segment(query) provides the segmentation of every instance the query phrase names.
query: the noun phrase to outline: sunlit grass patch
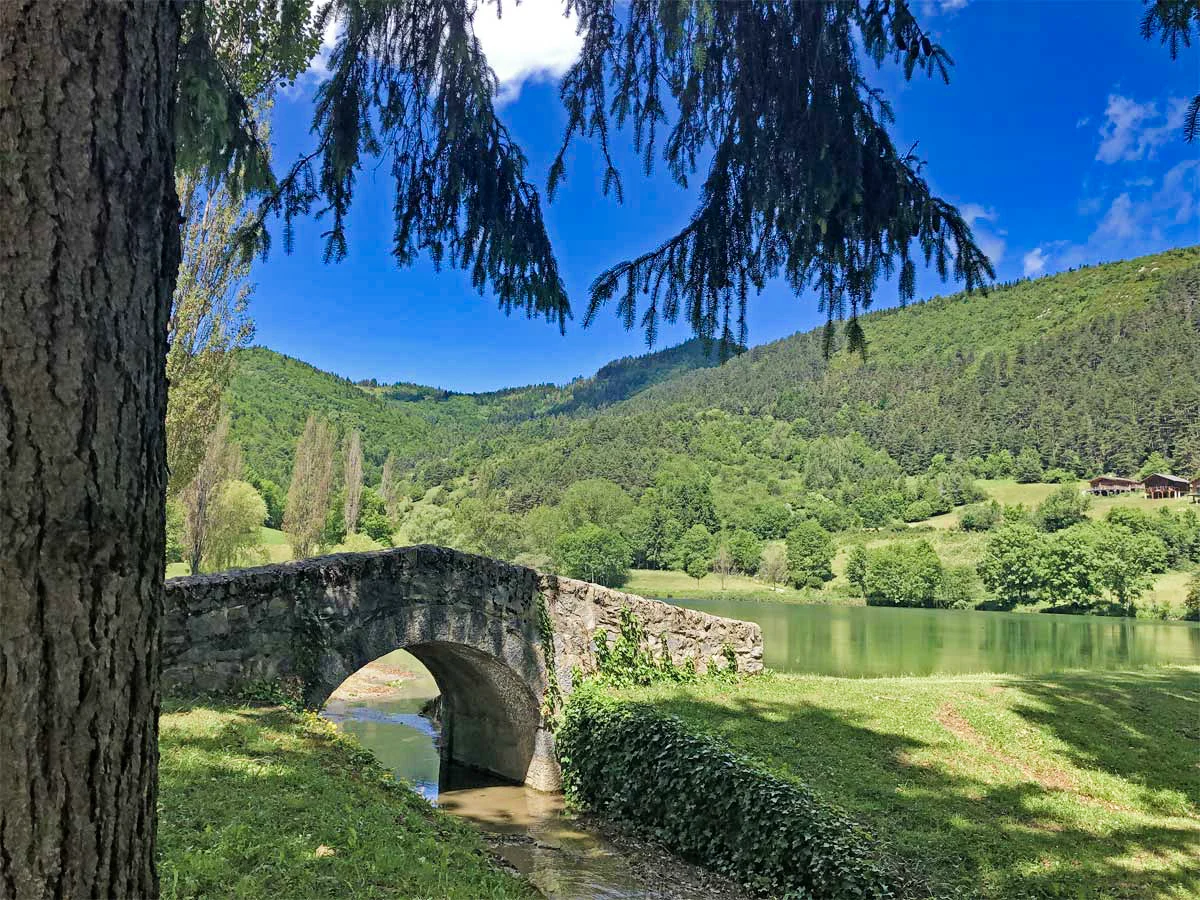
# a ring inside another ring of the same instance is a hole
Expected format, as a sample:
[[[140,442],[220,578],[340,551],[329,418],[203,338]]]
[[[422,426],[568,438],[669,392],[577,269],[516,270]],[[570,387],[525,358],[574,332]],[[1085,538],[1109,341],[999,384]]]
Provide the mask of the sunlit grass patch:
[[[534,896],[525,883],[495,867],[472,830],[432,808],[404,785],[392,780],[368,753],[318,718],[280,708],[213,707],[167,708],[160,724],[159,866],[163,897],[328,898],[418,897],[511,898]]]
[[[943,896],[1017,897],[1174,898],[1200,895],[1200,669],[1175,667],[1132,673],[1078,673],[1037,678],[1002,676],[853,679],[774,674],[731,684],[666,685],[627,691],[626,698],[681,717],[699,729],[719,736],[772,772],[804,782],[875,830],[905,867],[919,872]]]

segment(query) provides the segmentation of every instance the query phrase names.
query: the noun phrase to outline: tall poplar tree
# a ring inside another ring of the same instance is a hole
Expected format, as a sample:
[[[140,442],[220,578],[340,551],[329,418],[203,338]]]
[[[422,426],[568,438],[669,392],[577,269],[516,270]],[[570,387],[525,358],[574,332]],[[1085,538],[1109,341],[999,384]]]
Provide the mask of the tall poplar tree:
[[[323,420],[310,415],[296,448],[292,476],[286,502],[283,529],[297,558],[309,557],[319,546],[329,507],[334,478],[334,453],[335,441],[332,428]]]
[[[286,83],[307,66],[328,12],[307,0],[219,0],[171,2],[0,3],[0,451],[0,653],[5,675],[0,687],[0,885],[20,896],[152,896],[158,891],[154,867],[160,622],[163,601],[167,323],[180,255],[175,170],[223,175],[235,196],[253,197],[256,210],[238,234],[245,251],[266,251],[271,217],[282,217],[285,248],[296,218],[320,209],[328,224],[327,259],[347,253],[347,216],[361,167],[385,165],[394,186],[393,255],[404,266],[422,255],[463,269],[503,307],[564,325],[571,312],[524,156],[494,112],[496,83],[473,33],[473,17],[495,9],[463,0],[333,0],[342,32],[314,106],[312,151],[279,176],[272,172],[248,102],[261,85]],[[587,33],[582,55],[563,83],[569,133],[595,137],[607,159],[610,126],[631,125],[648,167],[660,145],[672,176],[686,183],[702,159],[711,159],[697,214],[678,236],[600,276],[593,288],[588,317],[619,292],[618,312],[633,326],[639,295],[649,299],[640,321],[653,339],[659,321],[684,315],[698,333],[724,336],[744,329],[745,298],[773,275],[816,288],[830,317],[868,304],[876,278],[898,271],[904,297],[914,290],[913,241],[926,261],[974,286],[991,271],[960,215],[928,189],[919,160],[891,145],[887,104],[860,72],[857,35],[868,58],[943,76],[950,60],[917,23],[904,0],[734,3],[564,0]],[[566,171],[560,156],[551,173],[552,187]],[[605,181],[620,190],[611,164]]]
[[[343,514],[347,534],[356,534],[361,506],[363,483],[363,457],[360,433],[356,429],[348,435],[344,463],[344,499]]]

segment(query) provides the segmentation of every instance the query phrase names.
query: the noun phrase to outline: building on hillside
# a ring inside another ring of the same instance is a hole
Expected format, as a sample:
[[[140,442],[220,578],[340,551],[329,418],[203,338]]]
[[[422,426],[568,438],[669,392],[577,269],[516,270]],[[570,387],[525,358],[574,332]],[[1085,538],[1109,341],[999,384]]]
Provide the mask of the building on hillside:
[[[1147,477],[1143,482],[1147,498],[1154,499],[1176,498],[1186,496],[1190,491],[1191,485],[1187,479],[1162,473],[1156,473]]]
[[[1095,495],[1104,495],[1131,493],[1142,488],[1142,483],[1138,480],[1109,475],[1103,475],[1090,479],[1088,493]]]
[[[1190,496],[1193,503],[1200,503],[1200,476],[1192,479],[1190,483],[1191,487],[1189,496]]]

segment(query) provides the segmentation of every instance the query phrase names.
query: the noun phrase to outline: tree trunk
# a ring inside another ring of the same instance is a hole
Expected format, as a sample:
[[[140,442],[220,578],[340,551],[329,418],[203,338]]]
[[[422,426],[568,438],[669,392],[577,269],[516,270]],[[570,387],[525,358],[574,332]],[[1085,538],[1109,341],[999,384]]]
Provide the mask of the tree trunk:
[[[166,324],[178,260],[178,215],[173,180],[173,109],[179,11],[173,4],[7,0],[0,10],[0,897],[142,897],[158,893],[154,865],[161,612],[164,569],[164,445]]]

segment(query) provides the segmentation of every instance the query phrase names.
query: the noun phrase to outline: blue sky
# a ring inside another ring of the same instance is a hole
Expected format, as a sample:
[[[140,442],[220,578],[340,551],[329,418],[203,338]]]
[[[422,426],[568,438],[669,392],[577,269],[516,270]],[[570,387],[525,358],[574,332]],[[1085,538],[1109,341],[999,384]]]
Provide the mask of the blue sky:
[[[1140,38],[1141,2],[1000,2],[996,0],[928,0],[919,5],[924,21],[956,61],[950,85],[918,78],[907,84],[891,65],[869,76],[895,103],[897,145],[916,143],[934,188],[963,209],[1003,280],[1200,242],[1200,145],[1184,145],[1180,129],[1186,98],[1200,88],[1200,47],[1171,62],[1165,48]],[[350,224],[350,256],[338,265],[321,263],[320,223],[300,225],[294,253],[285,255],[278,241],[267,262],[255,263],[252,307],[259,343],[354,379],[404,380],[469,391],[587,376],[611,358],[646,352],[643,335],[625,331],[610,311],[586,330],[580,324],[591,279],[609,265],[648,249],[683,226],[693,208],[696,193],[679,189],[663,171],[644,178],[625,141],[617,139],[627,196],[623,205],[602,196],[594,148],[577,142],[562,191],[544,210],[576,315],[564,338],[552,324],[503,314],[458,271],[435,272],[427,262],[399,270],[389,255],[392,192],[386,166],[362,172]],[[504,22],[484,21],[479,36],[501,81],[502,116],[529,158],[531,179],[541,186],[565,123],[556,82],[574,56],[579,41],[556,0],[525,0],[518,8],[506,2]],[[763,343],[821,323],[814,300],[776,283],[750,303],[750,343]],[[277,162],[281,167],[310,145],[311,90],[319,77],[319,64],[297,91],[276,103],[273,134]],[[951,290],[929,272],[919,279],[919,297]],[[683,325],[662,331],[657,347],[666,347],[691,335]],[[884,286],[875,307],[894,304],[895,290]]]

